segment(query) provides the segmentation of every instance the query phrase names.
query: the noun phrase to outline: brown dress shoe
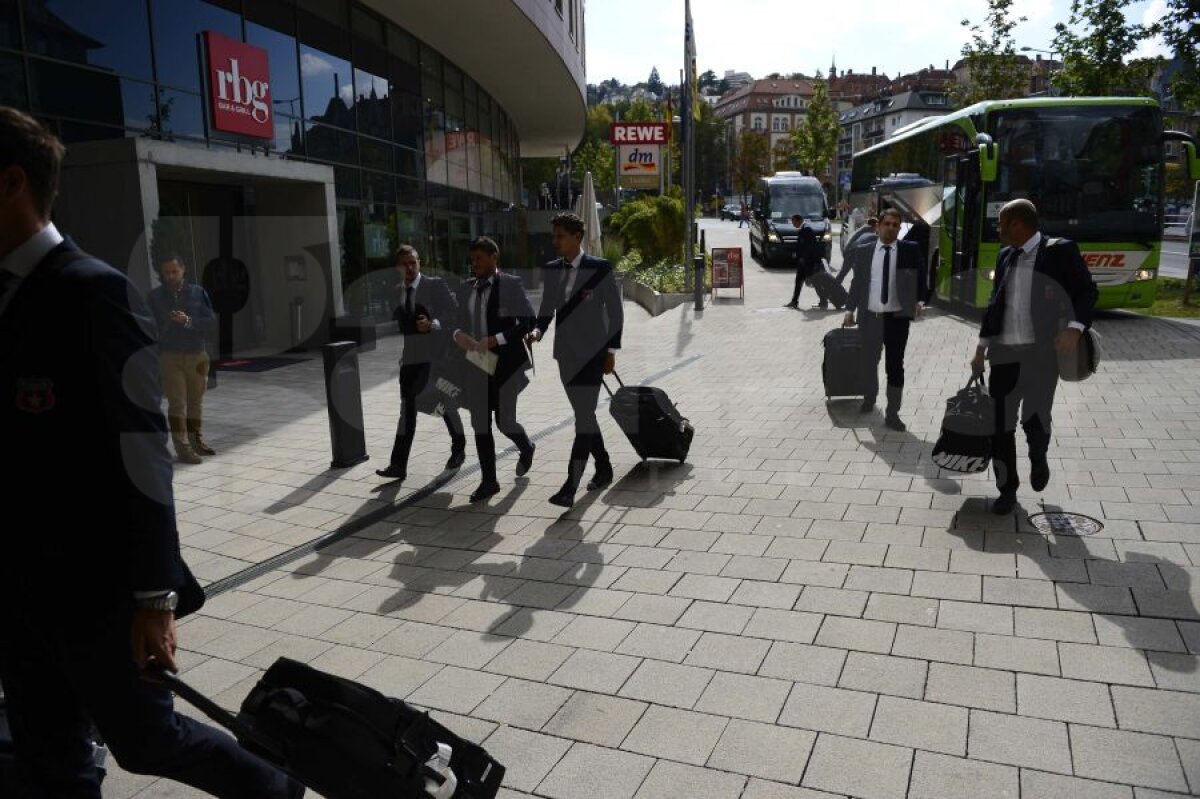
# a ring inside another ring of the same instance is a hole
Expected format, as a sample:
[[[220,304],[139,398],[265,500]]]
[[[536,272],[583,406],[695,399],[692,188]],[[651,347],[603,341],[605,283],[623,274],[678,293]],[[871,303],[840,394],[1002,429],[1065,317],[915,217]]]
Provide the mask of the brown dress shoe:
[[[175,447],[177,459],[181,462],[189,464],[198,464],[202,463],[202,459],[189,444],[181,442],[176,442]]]
[[[216,454],[215,450],[206,444],[199,433],[194,433],[189,436],[189,442],[192,449],[200,455],[207,456],[211,456]]]

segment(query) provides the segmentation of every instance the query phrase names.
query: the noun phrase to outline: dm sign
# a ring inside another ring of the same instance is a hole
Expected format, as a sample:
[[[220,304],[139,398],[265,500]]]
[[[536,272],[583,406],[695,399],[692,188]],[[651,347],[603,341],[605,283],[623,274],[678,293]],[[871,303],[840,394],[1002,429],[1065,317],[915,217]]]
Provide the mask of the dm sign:
[[[217,131],[262,139],[274,139],[267,51],[210,31],[202,33],[207,59],[210,113],[212,128]]]
[[[669,142],[669,126],[665,123],[630,123],[619,122],[611,124],[610,133],[610,143],[617,149],[619,182],[621,187],[637,189],[654,189],[659,187],[662,149]]]

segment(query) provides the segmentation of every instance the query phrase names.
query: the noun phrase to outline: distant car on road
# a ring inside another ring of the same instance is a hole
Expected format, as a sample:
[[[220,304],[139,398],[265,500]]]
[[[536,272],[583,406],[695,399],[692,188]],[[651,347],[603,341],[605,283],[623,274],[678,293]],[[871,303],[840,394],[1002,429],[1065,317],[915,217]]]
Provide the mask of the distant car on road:
[[[726,204],[721,208],[719,213],[720,219],[725,220],[736,221],[740,215],[740,206],[733,204]]]

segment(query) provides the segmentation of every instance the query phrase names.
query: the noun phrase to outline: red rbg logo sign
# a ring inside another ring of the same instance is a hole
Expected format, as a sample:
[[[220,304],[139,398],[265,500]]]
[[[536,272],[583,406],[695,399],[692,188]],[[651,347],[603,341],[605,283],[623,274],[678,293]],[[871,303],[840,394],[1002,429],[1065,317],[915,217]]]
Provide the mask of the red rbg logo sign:
[[[210,31],[203,33],[208,59],[209,98],[212,126],[215,130],[258,138],[269,139],[274,137],[267,51]]]

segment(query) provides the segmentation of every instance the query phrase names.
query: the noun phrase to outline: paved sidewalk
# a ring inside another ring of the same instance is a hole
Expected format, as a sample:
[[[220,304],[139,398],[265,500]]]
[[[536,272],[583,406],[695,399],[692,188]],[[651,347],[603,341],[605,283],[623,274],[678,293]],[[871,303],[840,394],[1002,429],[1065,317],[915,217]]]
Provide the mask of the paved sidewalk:
[[[699,315],[684,307],[652,320],[631,303],[618,369],[629,383],[654,374],[698,430],[687,465],[641,464],[601,408],[619,480],[563,515],[545,501],[561,484],[571,437],[569,411],[546,345],[539,345],[539,374],[521,399],[520,420],[539,438],[534,467],[526,479],[513,479],[514,452],[500,460],[503,492],[485,505],[466,504],[479,476],[471,469],[415,502],[409,496],[438,476],[449,446],[441,423],[422,417],[408,482],[398,490],[373,475],[387,459],[398,408],[395,337],[362,358],[370,464],[331,472],[319,360],[255,375],[225,374],[206,404],[215,459],[175,472],[181,531],[189,562],[204,581],[218,581],[340,529],[354,534],[226,590],[180,627],[185,678],[233,708],[276,656],[287,655],[406,698],[485,746],[509,768],[503,797],[729,799],[1073,797],[1157,799],[1200,789],[1200,328],[1114,314],[1099,321],[1106,361],[1091,381],[1059,386],[1049,486],[1042,498],[1022,490],[1018,515],[999,519],[986,512],[992,488],[987,477],[949,478],[928,460],[946,398],[965,382],[975,326],[939,311],[912,327],[902,435],[883,428],[881,415],[859,416],[856,401],[825,402],[820,382],[821,336],[840,322],[840,314],[784,310],[792,275],[750,264],[746,300],[722,299]],[[1041,536],[1026,521],[1042,501],[1101,519],[1105,530],[1088,538]],[[186,788],[114,771],[108,797],[193,796]],[[734,223],[707,223],[710,245],[746,241]]]

